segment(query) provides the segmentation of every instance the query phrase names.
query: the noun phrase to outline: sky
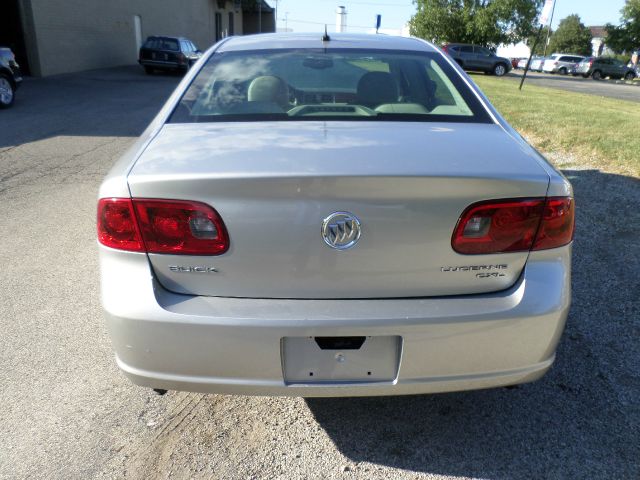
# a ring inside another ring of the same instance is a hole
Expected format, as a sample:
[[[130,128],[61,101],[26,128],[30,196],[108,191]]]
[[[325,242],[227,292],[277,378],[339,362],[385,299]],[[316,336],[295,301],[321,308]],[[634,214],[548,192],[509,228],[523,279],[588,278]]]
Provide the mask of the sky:
[[[342,5],[347,8],[347,32],[365,33],[374,27],[376,14],[382,14],[382,31],[390,33],[399,33],[404,25],[416,10],[412,0],[267,0],[268,4],[275,7],[277,3],[278,29],[288,28],[296,32],[323,31],[326,23],[329,32],[335,31],[336,13],[337,6]],[[589,26],[606,24],[607,22],[615,24],[619,23],[621,9],[626,0],[556,0],[556,5],[553,23],[554,29],[561,19],[573,13],[578,14],[585,25]]]

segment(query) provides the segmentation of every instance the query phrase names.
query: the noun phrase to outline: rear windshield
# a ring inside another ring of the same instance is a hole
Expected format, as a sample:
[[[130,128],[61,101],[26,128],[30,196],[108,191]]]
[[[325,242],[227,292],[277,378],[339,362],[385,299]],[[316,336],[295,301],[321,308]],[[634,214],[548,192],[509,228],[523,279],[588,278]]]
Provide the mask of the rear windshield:
[[[377,50],[335,49],[267,50],[245,52],[224,52],[214,54],[201,69],[183,96],[169,121],[173,123],[235,121],[328,119],[351,120],[379,120],[481,122],[491,122],[486,111],[458,73],[439,54],[431,53]]]

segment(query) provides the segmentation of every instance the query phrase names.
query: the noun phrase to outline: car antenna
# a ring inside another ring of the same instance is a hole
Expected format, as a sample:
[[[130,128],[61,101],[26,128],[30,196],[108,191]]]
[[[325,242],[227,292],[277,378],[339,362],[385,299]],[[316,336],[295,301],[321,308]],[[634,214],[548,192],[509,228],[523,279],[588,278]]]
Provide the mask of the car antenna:
[[[327,26],[325,23],[325,31],[323,36],[322,39],[323,42],[327,42],[331,40],[327,32]]]

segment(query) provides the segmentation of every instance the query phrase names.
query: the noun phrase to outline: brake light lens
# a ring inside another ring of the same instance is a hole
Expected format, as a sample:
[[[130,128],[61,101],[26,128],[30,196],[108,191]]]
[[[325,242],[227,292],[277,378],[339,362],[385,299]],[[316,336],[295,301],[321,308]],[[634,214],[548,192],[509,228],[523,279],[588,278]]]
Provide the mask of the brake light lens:
[[[573,240],[575,221],[574,202],[571,197],[553,197],[547,199],[544,209],[540,227],[536,235],[536,239],[533,246],[532,250],[540,250],[554,248],[566,245]]]
[[[227,251],[230,243],[226,228],[219,214],[211,206],[198,202],[171,200],[141,199],[103,199],[99,201],[98,220],[98,235],[100,242],[109,247],[133,251],[152,253],[194,255],[219,255]],[[109,241],[110,237],[103,235],[104,223],[99,220],[114,204],[119,206],[121,213],[133,226],[139,243],[138,247],[132,243],[118,243]]]
[[[464,211],[457,224],[452,238],[452,246],[455,251],[462,254],[490,254],[556,248],[570,243],[573,237],[574,223],[573,199],[569,197],[553,197],[546,199],[542,198],[490,201],[473,204]]]
[[[99,200],[98,207],[97,222],[98,238],[99,242],[106,246],[117,249],[139,252],[144,252],[144,247],[135,217],[131,200],[126,198],[108,198]]]

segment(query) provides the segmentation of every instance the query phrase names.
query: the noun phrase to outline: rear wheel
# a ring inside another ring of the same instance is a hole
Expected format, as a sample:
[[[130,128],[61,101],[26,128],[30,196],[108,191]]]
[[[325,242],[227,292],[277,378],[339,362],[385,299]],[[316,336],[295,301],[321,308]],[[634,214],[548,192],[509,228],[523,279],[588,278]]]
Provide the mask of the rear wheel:
[[[144,66],[145,73],[149,75],[153,74],[154,73],[154,69],[153,68],[148,66]]]
[[[500,76],[504,76],[507,72],[507,68],[503,63],[499,63],[494,67],[493,72],[493,74],[500,77]]]
[[[592,78],[595,80],[600,80],[604,77],[602,77],[602,72],[598,70],[595,70],[592,74]]]
[[[625,80],[632,80],[634,79],[636,75],[632,72],[627,72],[624,77]]]
[[[563,75],[567,75],[568,72],[566,68],[565,67],[561,67],[558,71],[559,74]]]
[[[3,74],[0,74],[0,108],[6,108],[10,107],[13,103],[15,96],[15,89],[13,84],[9,77]]]

